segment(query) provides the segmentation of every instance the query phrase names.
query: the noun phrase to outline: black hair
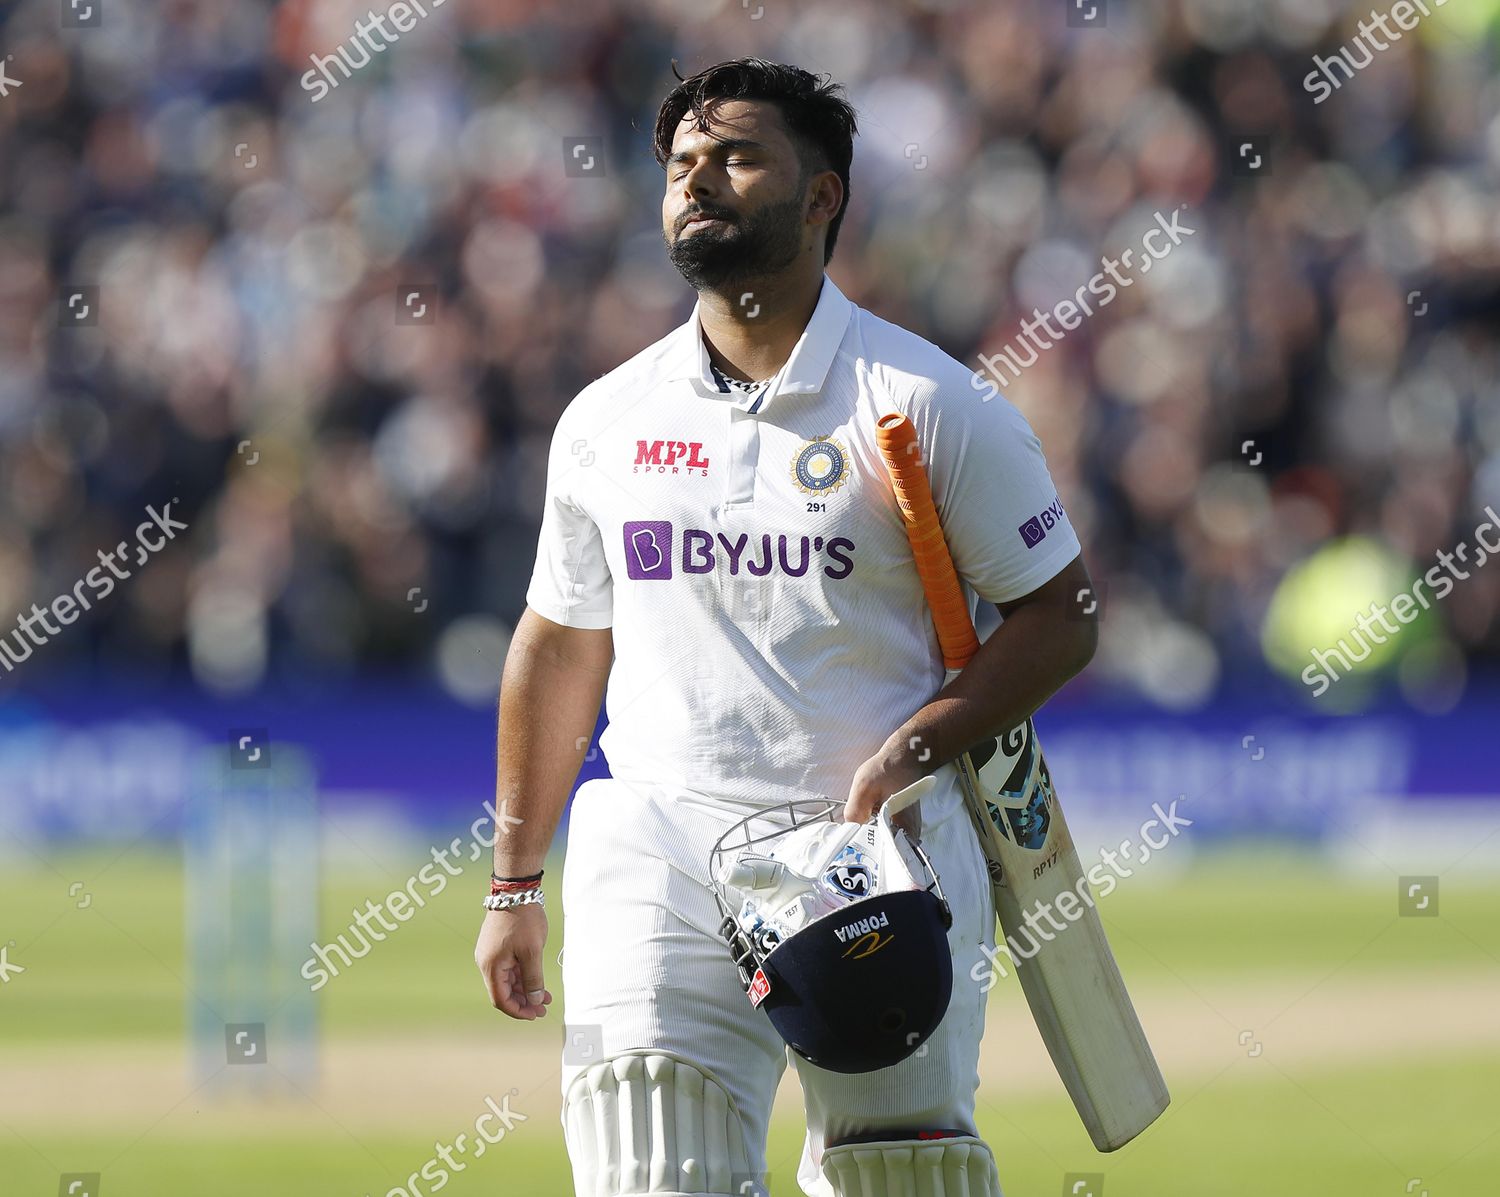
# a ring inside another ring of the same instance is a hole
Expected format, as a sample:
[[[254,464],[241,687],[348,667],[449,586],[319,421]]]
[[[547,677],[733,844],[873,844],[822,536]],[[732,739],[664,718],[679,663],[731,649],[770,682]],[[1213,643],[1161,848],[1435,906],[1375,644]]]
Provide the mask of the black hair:
[[[746,57],[717,64],[683,80],[673,59],[673,73],[681,82],[663,100],[655,123],[653,148],[656,161],[665,168],[675,132],[689,109],[696,115],[699,131],[710,132],[703,105],[710,99],[734,99],[775,103],[798,150],[803,179],[814,170],[834,170],[843,184],[844,202],[829,224],[825,244],[825,266],[831,258],[849,198],[853,140],[857,130],[854,108],[839,94],[845,90],[826,76],[816,76],[796,66],[774,63],[758,57]]]

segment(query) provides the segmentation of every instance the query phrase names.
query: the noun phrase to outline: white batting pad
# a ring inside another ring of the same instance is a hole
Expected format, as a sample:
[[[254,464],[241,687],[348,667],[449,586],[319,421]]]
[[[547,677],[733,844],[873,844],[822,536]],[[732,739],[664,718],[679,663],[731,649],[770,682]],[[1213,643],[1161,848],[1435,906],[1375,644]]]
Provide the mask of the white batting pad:
[[[714,1078],[685,1061],[666,1054],[641,1052],[605,1060],[576,1077],[564,1101],[564,1124],[577,1197],[621,1197],[645,1193],[658,1197],[736,1197],[736,1188],[751,1172],[739,1111],[723,1086]]]
[[[898,1140],[847,1144],[828,1148],[823,1152],[822,1173],[838,1197],[1003,1197],[991,1149],[981,1139],[966,1136],[939,1140]]]

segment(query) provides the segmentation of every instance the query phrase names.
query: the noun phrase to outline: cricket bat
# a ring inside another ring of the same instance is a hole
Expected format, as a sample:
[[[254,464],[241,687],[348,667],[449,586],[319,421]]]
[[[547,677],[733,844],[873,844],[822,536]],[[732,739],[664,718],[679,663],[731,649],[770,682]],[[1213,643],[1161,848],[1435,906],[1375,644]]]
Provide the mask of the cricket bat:
[[[1035,1021],[1056,1068],[1098,1151],[1116,1151],[1152,1123],[1171,1100],[1111,951],[1030,719],[1004,736],[978,745],[956,759],[966,806],[985,854],[1002,934],[1014,944],[1010,954]],[[949,681],[979,649],[978,637],[938,519],[914,427],[904,414],[894,413],[878,419],[877,442],[885,460],[932,615]],[[1040,912],[1055,911],[1050,921]]]

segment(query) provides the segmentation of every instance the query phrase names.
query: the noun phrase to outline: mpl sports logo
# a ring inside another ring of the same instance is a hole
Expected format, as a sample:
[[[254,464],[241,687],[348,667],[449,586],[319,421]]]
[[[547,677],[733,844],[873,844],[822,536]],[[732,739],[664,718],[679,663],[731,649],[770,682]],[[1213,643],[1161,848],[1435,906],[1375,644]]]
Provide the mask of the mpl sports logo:
[[[753,576],[764,577],[774,570],[789,577],[800,577],[819,567],[827,578],[838,581],[852,574],[854,542],[845,537],[798,536],[764,533],[754,543],[746,532],[731,538],[724,533],[694,528],[683,528],[679,546],[671,521],[644,520],[624,522],[623,536],[628,578],[635,580],[671,580],[675,562],[683,575],[707,574],[726,564],[729,575],[736,576],[743,570]]]
[[[699,442],[684,442],[672,440],[637,440],[637,454],[633,468],[633,474],[670,474],[677,475],[686,472],[694,476],[708,477],[709,460],[703,454],[703,444]]]
[[[1020,534],[1027,548],[1033,548],[1042,541],[1050,530],[1064,520],[1065,514],[1059,498],[1055,498],[1050,506],[1037,515],[1030,518],[1018,528]]]

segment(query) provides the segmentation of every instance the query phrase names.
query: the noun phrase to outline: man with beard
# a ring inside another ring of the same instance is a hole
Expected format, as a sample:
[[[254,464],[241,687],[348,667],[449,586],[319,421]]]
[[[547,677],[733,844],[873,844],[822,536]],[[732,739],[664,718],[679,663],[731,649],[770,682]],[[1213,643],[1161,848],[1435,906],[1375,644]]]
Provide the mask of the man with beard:
[[[606,682],[609,725],[601,741],[612,776],[582,785],[572,803],[565,875],[563,1122],[578,1195],[764,1193],[768,1120],[779,1078],[790,1061],[803,1087],[808,1126],[796,1182],[816,1197],[999,1195],[996,1164],[973,1119],[985,994],[967,979],[994,946],[994,910],[983,857],[964,810],[953,759],[968,747],[1020,724],[1093,656],[1096,626],[1070,598],[1090,585],[1077,542],[1030,426],[1005,399],[977,392],[970,370],[932,344],[852,304],[825,273],[846,207],[856,117],[836,86],[797,68],[750,58],[723,63],[681,82],[660,106],[654,149],[667,174],[662,213],[668,256],[699,296],[690,321],[580,392],[561,416],[552,445],[538,557],[505,668],[500,704],[498,798],[525,821],[496,842],[493,895],[475,954],[493,1005],[517,1019],[546,1014],[541,867],[588,744]],[[887,798],[929,773],[940,783],[921,802],[921,838],[952,905],[953,998],[934,1035],[904,1060],[863,1074],[827,1071],[792,1053],[742,989],[708,885],[708,851],[723,829],[751,811],[833,796],[847,821],[867,821]],[[1004,622],[949,686],[900,514],[874,440],[877,418],[893,411],[912,419],[957,570],[971,597],[997,605]]]

